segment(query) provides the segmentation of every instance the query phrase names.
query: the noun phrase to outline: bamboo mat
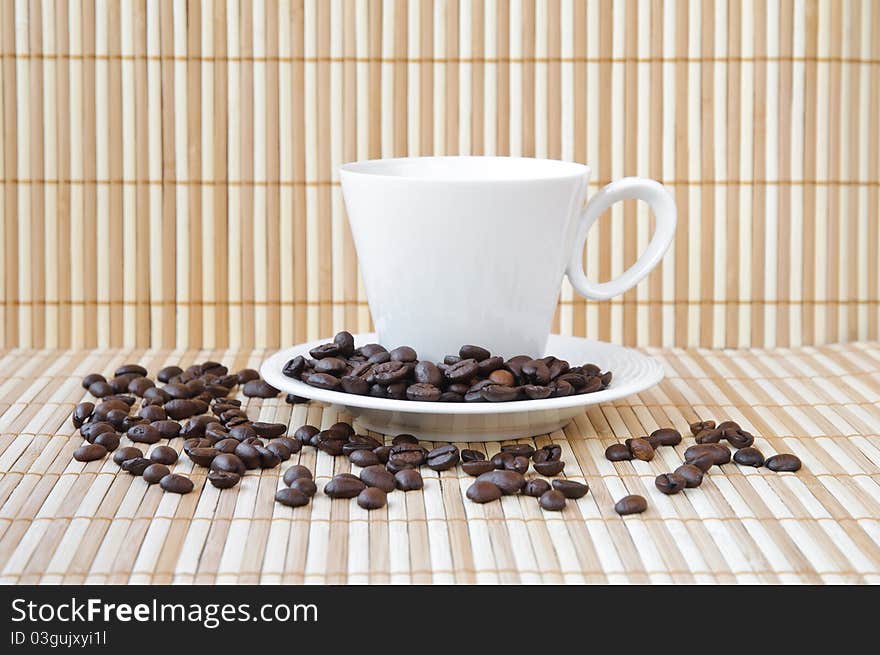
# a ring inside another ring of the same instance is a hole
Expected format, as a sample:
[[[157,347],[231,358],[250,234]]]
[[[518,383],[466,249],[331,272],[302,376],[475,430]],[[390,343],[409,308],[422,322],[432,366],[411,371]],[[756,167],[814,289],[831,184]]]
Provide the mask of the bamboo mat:
[[[368,309],[339,185],[338,165],[350,160],[409,155],[488,154],[547,157],[588,163],[593,170],[590,192],[623,175],[660,179],[675,197],[680,221],[674,243],[664,261],[638,287],[607,303],[587,303],[564,282],[554,331],[637,346],[770,347],[880,339],[880,127],[880,3],[871,0],[3,0],[0,14],[0,347],[53,348],[142,347],[274,348],[348,330],[370,332]],[[621,273],[648,243],[650,219],[644,206],[632,201],[617,206],[595,228],[585,250],[589,277],[606,280]]]
[[[660,386],[623,401],[591,408],[562,431],[534,438],[535,444],[560,443],[568,476],[589,481],[591,492],[559,513],[542,512],[533,497],[506,497],[496,503],[476,505],[463,498],[471,479],[456,469],[437,474],[425,468],[424,492],[390,493],[388,507],[368,513],[349,500],[331,500],[320,492],[309,506],[292,510],[272,500],[284,470],[299,460],[315,471],[319,486],[333,473],[350,469],[347,461],[308,448],[275,470],[250,471],[236,488],[221,492],[205,484],[204,468],[195,471],[196,492],[185,496],[170,495],[120,471],[110,460],[81,464],[70,455],[81,442],[68,418],[73,405],[84,397],[80,376],[137,360],[153,371],[165,364],[217,358],[232,367],[259,364],[264,352],[180,351],[0,351],[0,583],[221,583],[879,583],[880,573],[880,342],[789,350],[650,350],[663,361],[668,376]],[[766,455],[792,451],[805,463],[801,472],[782,474],[730,465],[713,469],[701,487],[669,498],[654,490],[653,477],[676,467],[690,438],[674,449],[665,447],[652,462],[607,462],[603,448],[616,440],[672,425],[683,431],[697,418],[733,418],[758,436],[756,444]],[[251,419],[326,426],[346,416],[316,405],[288,406],[281,399],[246,402]],[[613,511],[613,502],[627,493],[641,493],[650,500],[647,513],[620,519]],[[188,474],[192,466],[184,454],[174,469]],[[471,445],[496,452],[499,443]]]

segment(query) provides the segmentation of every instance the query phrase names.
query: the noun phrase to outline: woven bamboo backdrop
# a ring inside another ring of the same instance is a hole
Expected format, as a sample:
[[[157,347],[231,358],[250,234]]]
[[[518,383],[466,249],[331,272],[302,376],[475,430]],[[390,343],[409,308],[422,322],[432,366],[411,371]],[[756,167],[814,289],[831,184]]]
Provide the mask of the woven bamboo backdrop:
[[[874,1],[712,0],[277,0],[97,0],[2,0],[0,23],[2,150],[0,220],[0,346],[278,347],[343,329],[366,330],[370,321],[337,181],[337,166],[347,160],[385,156],[456,153],[533,155],[590,162],[598,184],[634,173],[660,179],[673,191],[680,211],[679,235],[661,267],[636,289],[610,303],[584,303],[564,284],[555,330],[632,344],[770,347],[878,337],[878,266],[880,193],[880,3]],[[642,206],[621,206],[594,231],[586,251],[593,278],[609,278],[634,259],[649,237],[650,222]]]

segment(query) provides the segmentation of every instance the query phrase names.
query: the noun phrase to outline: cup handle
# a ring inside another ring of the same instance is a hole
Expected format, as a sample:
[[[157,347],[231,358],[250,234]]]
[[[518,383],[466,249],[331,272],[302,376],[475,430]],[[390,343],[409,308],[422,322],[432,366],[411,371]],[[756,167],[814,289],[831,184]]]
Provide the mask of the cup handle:
[[[661,184],[653,180],[629,176],[608,184],[595,195],[583,210],[569,263],[566,271],[573,287],[584,297],[595,300],[606,300],[623,293],[630,289],[645,277],[659,262],[672,242],[677,220],[677,211],[672,197]],[[632,266],[615,279],[602,283],[594,283],[587,279],[583,267],[583,250],[587,235],[594,222],[614,203],[627,199],[636,199],[646,201],[657,219],[655,232],[646,250]]]

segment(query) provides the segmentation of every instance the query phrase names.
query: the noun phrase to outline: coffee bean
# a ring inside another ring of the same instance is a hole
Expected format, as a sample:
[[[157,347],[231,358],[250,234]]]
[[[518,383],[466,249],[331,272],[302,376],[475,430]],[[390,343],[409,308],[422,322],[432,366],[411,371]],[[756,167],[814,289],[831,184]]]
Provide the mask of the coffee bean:
[[[551,511],[561,511],[566,506],[566,496],[561,492],[557,490],[551,489],[542,494],[539,498],[539,504],[544,510]]]
[[[392,442],[392,446],[396,446],[402,444],[410,444],[419,445],[419,440],[411,434],[400,434],[393,438]]]
[[[199,413],[199,408],[194,401],[187,399],[173,399],[164,404],[164,408],[168,417],[174,420],[180,420],[194,416]]]
[[[332,498],[354,498],[366,487],[365,483],[356,477],[344,474],[336,474],[324,487],[324,493]]]
[[[684,477],[675,473],[659,474],[655,479],[655,485],[658,490],[665,494],[669,495],[676,494],[686,487],[686,481]]]
[[[279,437],[284,434],[287,428],[286,424],[280,423],[270,423],[266,422],[256,421],[251,424],[252,429],[256,432],[257,436],[268,439]]]
[[[357,502],[360,507],[367,510],[373,510],[378,509],[386,505],[387,501],[387,495],[385,491],[376,487],[367,487],[360,492],[357,497]]]
[[[271,469],[281,465],[281,456],[273,450],[268,449],[264,446],[253,444],[260,456],[260,468]]]
[[[469,382],[478,373],[478,368],[476,360],[470,358],[463,359],[447,367],[444,372],[444,377],[449,383],[458,384],[464,384]]]
[[[285,484],[290,485],[297,479],[313,479],[313,476],[310,470],[306,467],[302,465],[294,465],[286,470],[283,476],[283,480]]]
[[[705,473],[709,471],[715,464],[715,457],[711,454],[706,453],[693,457],[688,463],[695,466]]]
[[[291,507],[299,507],[307,505],[309,501],[309,496],[308,496],[297,489],[289,488],[282,488],[277,491],[275,495],[275,500],[283,505]]]
[[[115,428],[109,423],[101,421],[97,422],[92,422],[84,424],[80,429],[80,433],[87,441],[92,442],[100,434],[106,432],[115,432]]]
[[[81,385],[84,389],[88,389],[93,384],[99,382],[106,382],[106,378],[102,375],[97,373],[93,373],[85,376],[82,381]]]
[[[440,389],[432,384],[422,383],[418,383],[407,386],[406,390],[406,396],[409,400],[431,402],[439,400],[441,393]]]
[[[170,474],[163,477],[160,481],[160,486],[167,492],[179,494],[187,494],[194,490],[194,483],[187,477],[177,474]],[[157,466],[161,465],[153,465]]]
[[[702,482],[704,473],[702,469],[692,464],[683,464],[676,469],[674,473],[684,479],[687,488],[691,488],[698,487]]]
[[[689,425],[690,430],[693,436],[697,436],[701,432],[705,430],[710,430],[715,429],[716,425],[715,421],[710,420],[706,421],[697,421]]]
[[[121,468],[132,475],[138,476],[142,475],[146,468],[153,464],[152,461],[141,456],[136,456],[127,460],[122,463]]]
[[[397,361],[406,363],[410,362],[414,362],[418,360],[417,352],[413,348],[406,346],[401,346],[390,351],[390,359],[393,361]]]
[[[462,462],[461,466],[463,471],[470,476],[477,477],[489,471],[495,470],[495,466],[491,461],[485,460],[472,460],[474,461]]]
[[[646,439],[640,438],[634,438],[632,439],[627,439],[626,444],[634,458],[643,461],[651,461],[654,457],[655,452],[654,449]]]
[[[628,461],[633,459],[633,456],[629,448],[624,444],[613,444],[607,447],[605,451],[605,456],[608,461]]]
[[[334,344],[337,346],[339,355],[346,357],[352,356],[355,352],[354,338],[352,334],[346,331],[341,331],[334,336]]]
[[[501,452],[505,452],[517,456],[532,457],[537,452],[534,447],[529,444],[509,444],[501,446]]]
[[[386,464],[390,455],[391,446],[381,446],[373,450],[373,452],[377,457],[380,463]]]
[[[739,424],[733,421],[725,421],[718,424],[717,429],[723,432],[724,430],[731,429],[736,430],[740,430],[741,428]]]
[[[427,455],[426,463],[430,469],[437,471],[444,471],[452,468],[460,461],[459,449],[453,445],[443,445],[432,449]]]
[[[293,481],[289,488],[297,491],[310,498],[314,496],[317,492],[317,487],[315,483],[312,479],[304,478],[300,478]]]
[[[402,491],[409,491],[422,489],[424,485],[423,479],[419,471],[415,469],[404,469],[394,474],[395,486]]]
[[[499,368],[491,372],[488,379],[492,381],[496,385],[506,386],[511,387],[515,386],[516,382],[514,375],[507,370]]]
[[[104,446],[96,443],[86,443],[75,450],[73,454],[74,459],[81,462],[89,462],[101,459],[107,455],[108,451]]]
[[[160,432],[150,424],[141,424],[133,427],[128,431],[127,435],[131,441],[138,443],[153,444],[161,440],[162,436]]]
[[[763,466],[765,462],[765,459],[762,453],[757,448],[751,447],[746,447],[738,450],[733,456],[733,460],[737,463],[744,466],[759,467]]]
[[[231,488],[238,484],[241,478],[239,474],[233,472],[214,470],[210,470],[208,473],[208,480],[215,488],[222,489],[226,489]]]
[[[104,432],[95,437],[91,443],[105,447],[108,452],[111,452],[117,449],[120,443],[119,437],[116,433],[110,432]]]
[[[425,463],[427,455],[427,451],[418,444],[406,443],[399,443],[392,446],[389,456],[389,463],[392,463],[399,468],[415,468]]]
[[[170,469],[166,465],[159,463],[153,463],[145,469],[142,475],[143,479],[150,485],[159,483],[162,478],[170,474]]]
[[[302,443],[298,440],[288,437],[284,436],[282,437],[277,437],[273,443],[283,444],[288,450],[291,455],[298,453],[302,447]]]
[[[265,446],[266,450],[270,452],[279,459],[279,463],[287,460],[291,458],[291,453],[287,446],[277,441],[272,441]]]
[[[737,449],[749,447],[754,443],[754,436],[749,432],[739,429],[725,429],[722,434],[724,439],[726,439],[731,446]]]
[[[257,438],[256,430],[249,424],[243,424],[235,426],[229,430],[228,435],[229,438],[233,438],[239,441],[243,442],[249,439]]]
[[[361,449],[353,451],[349,455],[349,460],[354,464],[361,467],[366,467],[380,464],[380,459],[373,451],[366,449]]]
[[[520,389],[516,387],[493,384],[482,389],[480,392],[483,399],[489,402],[507,402],[515,400],[519,397]]]
[[[75,427],[80,428],[93,414],[95,406],[92,402],[81,402],[74,409],[72,421]]]
[[[506,495],[514,494],[520,491],[525,485],[525,479],[522,474],[511,470],[494,470],[481,474],[476,480],[489,482],[495,485]]]
[[[155,422],[167,420],[167,414],[162,406],[154,405],[148,405],[139,409],[138,416],[152,423]]]
[[[229,454],[221,453],[215,455],[211,460],[209,465],[211,470],[234,472],[241,476],[245,474],[247,468],[242,460],[236,454]]]
[[[310,402],[310,399],[305,397],[289,393],[285,398],[285,402],[292,405],[306,403]]]
[[[802,465],[801,460],[796,456],[792,454],[777,454],[766,459],[764,465],[769,469],[776,472],[794,472],[799,470]]]
[[[120,466],[127,460],[142,456],[142,451],[135,447],[126,447],[120,448],[114,452],[113,459],[114,463]]]
[[[535,462],[533,465],[535,471],[541,475],[548,477],[552,477],[558,475],[563,471],[565,464],[562,460],[556,460],[558,461]]]
[[[546,386],[527,384],[521,388],[523,392],[528,399],[536,400],[548,398],[553,392],[553,388]]]
[[[672,428],[661,428],[651,433],[650,438],[657,441],[661,446],[674,446],[678,444],[682,441],[682,436],[679,431]]]
[[[552,487],[563,494],[567,499],[578,499],[586,495],[589,491],[589,487],[587,484],[565,479],[556,479],[552,481]]]
[[[708,429],[702,431],[695,436],[695,440],[697,444],[715,444],[720,443],[722,436],[722,431],[718,429]]]
[[[155,385],[151,379],[144,377],[139,377],[132,380],[127,387],[127,391],[141,398],[146,391],[146,390],[155,386]]]
[[[558,444],[549,444],[534,452],[531,456],[533,461],[538,463],[545,462],[561,461],[562,449]]]
[[[709,444],[700,444],[692,446],[686,449],[684,455],[686,462],[694,464],[696,458],[702,455],[709,455],[715,465],[721,465],[730,461],[731,457],[730,451],[724,444],[707,443]]]
[[[468,462],[485,460],[486,458],[485,454],[480,451],[469,449],[462,449],[460,452],[460,458],[462,462]]]
[[[173,464],[177,461],[179,456],[177,451],[175,449],[168,446],[161,445],[155,447],[150,453],[149,458],[154,462],[161,464],[169,465]]]
[[[291,378],[298,379],[305,368],[306,362],[303,356],[300,355],[293,358],[286,363],[282,369],[282,374]]]
[[[177,376],[184,372],[180,367],[176,366],[169,366],[161,369],[157,374],[157,380],[163,383],[167,383]]]
[[[242,461],[247,469],[251,470],[260,468],[260,454],[255,446],[242,442],[235,448],[234,455],[236,456]]]
[[[280,394],[279,390],[270,385],[266,382],[260,379],[255,379],[245,383],[242,388],[242,393],[247,397],[253,397],[266,399],[275,398]]]
[[[490,481],[477,479],[466,491],[466,495],[471,501],[482,504],[500,499],[502,495],[502,490],[496,485]]]
[[[365,468],[360,473],[360,480],[370,487],[376,487],[381,489],[386,492],[391,492],[396,488],[395,477],[381,465],[376,464]]]
[[[539,478],[535,478],[527,481],[522,490],[522,493],[529,496],[540,498],[545,493],[551,489],[550,483],[545,480]]]
[[[645,512],[647,508],[647,502],[645,498],[639,495],[628,495],[616,502],[614,509],[620,515],[627,515]]]

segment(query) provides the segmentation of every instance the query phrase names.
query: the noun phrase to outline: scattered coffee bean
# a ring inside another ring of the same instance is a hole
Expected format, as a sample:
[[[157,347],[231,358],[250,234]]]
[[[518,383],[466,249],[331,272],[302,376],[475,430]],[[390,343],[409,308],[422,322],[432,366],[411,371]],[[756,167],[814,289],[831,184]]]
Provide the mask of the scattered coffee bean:
[[[127,460],[142,456],[142,451],[135,447],[129,447],[120,448],[114,452],[113,459],[114,463],[120,466]]]
[[[226,489],[231,488],[238,484],[241,478],[239,474],[227,471],[209,470],[208,475],[208,480],[213,487],[220,489]]]
[[[163,383],[167,383],[181,374],[183,371],[180,367],[176,366],[169,366],[160,370],[157,375],[157,380]]]
[[[242,393],[247,397],[253,397],[267,399],[277,397],[280,392],[266,382],[260,379],[252,379],[244,384],[242,388]]]
[[[769,469],[776,472],[794,472],[799,470],[802,465],[801,460],[796,456],[792,454],[777,454],[766,459],[764,466]]]
[[[696,435],[695,440],[697,444],[719,444],[723,437],[723,432],[719,429],[716,428],[712,429],[707,429],[702,431]]]
[[[170,469],[166,465],[159,463],[153,463],[145,469],[142,475],[143,479],[150,485],[159,483],[162,478],[170,474]]]
[[[117,449],[120,443],[120,438],[116,433],[110,432],[104,432],[95,437],[92,443],[96,445],[102,445],[109,453]]]
[[[539,478],[535,478],[527,481],[522,490],[523,494],[534,497],[539,498],[545,493],[551,489],[550,483],[545,480]]]
[[[387,501],[387,495],[385,491],[376,487],[367,487],[361,491],[357,496],[357,502],[360,507],[367,510],[376,510],[386,505]]]
[[[628,461],[633,459],[633,455],[629,448],[624,444],[616,443],[618,444],[613,444],[607,447],[605,451],[605,456],[608,461]]]
[[[159,484],[167,492],[179,494],[187,494],[194,490],[194,484],[190,478],[177,474],[169,474],[162,478]]]
[[[277,491],[275,495],[275,500],[283,505],[291,507],[299,507],[307,505],[309,501],[309,497],[297,489],[289,488],[282,488]]]
[[[736,449],[740,449],[752,446],[755,440],[753,435],[746,431],[739,429],[725,429],[723,432],[723,438],[727,440],[730,445]]]
[[[380,459],[372,450],[364,449],[359,449],[350,453],[349,460],[355,465],[363,467],[367,467],[380,464]]]
[[[324,493],[332,498],[354,498],[366,487],[365,483],[356,477],[345,474],[337,474],[324,486]]]
[[[230,454],[220,453],[211,458],[208,465],[211,470],[227,471],[236,473],[242,477],[245,473],[247,468],[242,460],[234,454]]]
[[[645,438],[634,438],[632,439],[628,439],[626,444],[634,458],[643,461],[650,461],[654,458],[655,450]]]
[[[317,492],[317,485],[311,478],[298,478],[290,484],[290,488],[295,489],[300,492],[309,497],[313,497]]]
[[[92,415],[95,409],[94,403],[88,402],[80,402],[74,409],[72,421],[75,427],[80,428]]]
[[[467,489],[466,494],[467,498],[477,503],[486,503],[500,499],[502,495],[502,490],[495,484],[490,481],[478,479]]]
[[[702,482],[704,473],[701,468],[692,464],[683,464],[676,469],[673,473],[684,479],[687,488],[691,488],[698,487]]]
[[[376,464],[365,468],[360,472],[360,480],[365,483],[368,487],[376,487],[386,492],[390,492],[394,490],[396,486],[395,477],[384,466]]]
[[[657,441],[661,446],[674,446],[678,444],[682,441],[682,435],[676,430],[672,428],[661,428],[651,433],[650,438]]]
[[[462,462],[461,466],[463,471],[470,476],[477,477],[487,472],[494,470],[495,468],[494,464],[490,461],[486,460],[474,460],[472,461]]]
[[[535,462],[533,465],[535,471],[541,475],[548,477],[552,477],[558,475],[563,471],[565,464],[562,460],[557,461]]]
[[[510,495],[518,493],[525,485],[525,479],[522,474],[511,470],[494,470],[481,474],[477,479],[478,482],[489,482],[499,488],[503,494]]]
[[[81,462],[89,462],[101,459],[107,455],[108,451],[104,446],[96,443],[86,443],[75,450],[73,454],[74,459]]]
[[[106,382],[106,379],[102,374],[93,373],[85,376],[82,381],[82,387],[85,389],[89,389],[90,386],[98,382]]]
[[[689,427],[691,432],[693,436],[697,436],[701,432],[705,430],[710,430],[716,427],[715,421],[710,420],[708,421],[698,421],[690,424]]]
[[[265,439],[269,439],[279,437],[285,433],[287,426],[282,423],[271,423],[256,421],[251,424],[251,426],[258,436]]]
[[[627,515],[645,512],[647,508],[647,502],[645,498],[639,495],[628,495],[618,501],[615,505],[615,511],[620,515]]]
[[[146,468],[153,464],[152,461],[141,456],[136,456],[127,460],[122,463],[121,468],[132,475],[138,476],[142,475]]]
[[[127,433],[127,435],[131,441],[138,443],[153,444],[161,440],[162,436],[158,430],[150,424],[140,424],[132,427]]]
[[[535,448],[528,444],[509,444],[501,447],[501,452],[509,453],[515,456],[523,456],[527,458],[533,457],[537,452]]]
[[[436,471],[445,471],[455,466],[460,461],[459,449],[453,445],[443,445],[435,448],[427,454],[426,462],[429,468]]]
[[[729,448],[722,444],[709,443],[705,444],[700,444],[692,446],[686,449],[684,455],[686,462],[694,464],[696,459],[700,456],[707,455],[711,457],[713,464],[717,465],[721,465],[730,461],[731,455]]]
[[[686,487],[686,481],[684,477],[675,473],[659,474],[655,479],[655,485],[658,490],[665,494],[669,495],[676,494]]]
[[[419,471],[415,469],[404,469],[394,474],[395,486],[402,491],[410,491],[423,489],[424,484],[423,479]]]
[[[733,460],[740,465],[754,467],[760,467],[764,465],[765,459],[762,453],[757,448],[751,447],[746,447],[738,450],[733,456]]]
[[[307,467],[300,465],[294,465],[286,470],[283,476],[284,483],[289,486],[297,479],[313,479],[313,476],[311,472]]]
[[[539,498],[539,505],[544,509],[550,511],[561,511],[566,506],[566,496],[561,492],[555,489],[551,489],[543,493]]]
[[[556,479],[552,481],[552,487],[563,494],[567,499],[578,499],[586,495],[589,491],[589,487],[587,484],[565,479]]]

